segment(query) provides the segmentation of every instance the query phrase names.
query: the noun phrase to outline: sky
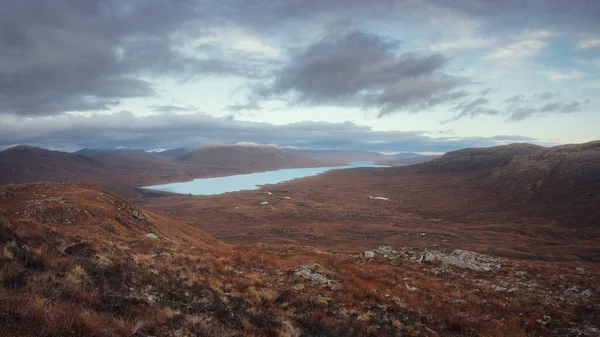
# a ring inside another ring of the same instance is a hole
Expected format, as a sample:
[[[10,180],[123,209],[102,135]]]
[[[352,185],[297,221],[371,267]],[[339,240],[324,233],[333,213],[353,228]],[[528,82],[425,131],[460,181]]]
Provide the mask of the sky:
[[[131,147],[145,149],[186,147],[218,142],[226,143],[251,142],[303,148],[347,148],[391,152],[445,152],[464,147],[477,147],[522,142],[546,145],[585,142],[600,139],[600,1],[586,0],[421,0],[276,0],[4,0],[0,17],[0,149],[20,143],[58,149]]]

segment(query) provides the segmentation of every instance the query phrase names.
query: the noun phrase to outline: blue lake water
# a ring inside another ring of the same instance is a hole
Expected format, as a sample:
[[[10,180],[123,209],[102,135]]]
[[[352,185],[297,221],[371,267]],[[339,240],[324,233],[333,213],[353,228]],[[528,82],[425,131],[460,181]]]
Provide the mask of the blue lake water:
[[[309,168],[285,169],[258,173],[244,174],[223,177],[195,179],[191,181],[142,187],[145,189],[183,194],[202,195],[212,195],[245,190],[254,190],[260,188],[260,185],[271,184],[276,184],[282,182],[305,177],[314,176],[332,170],[362,167],[384,167],[370,162],[355,162],[346,166]]]

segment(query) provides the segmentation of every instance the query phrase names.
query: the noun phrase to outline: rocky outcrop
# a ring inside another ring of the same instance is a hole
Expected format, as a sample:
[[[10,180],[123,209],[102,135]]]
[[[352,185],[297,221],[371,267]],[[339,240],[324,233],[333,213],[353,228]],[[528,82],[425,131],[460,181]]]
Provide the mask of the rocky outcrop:
[[[465,250],[457,249],[452,252],[453,253],[448,254],[436,251],[428,251],[422,254],[417,260],[420,262],[430,263],[438,261],[442,263],[454,266],[459,268],[470,269],[476,271],[484,272],[496,270],[500,268],[500,265],[496,263],[500,260],[498,259],[487,255]]]
[[[400,257],[400,254],[389,246],[381,246],[375,250],[370,251],[366,251],[362,253],[361,253],[360,257],[367,259],[376,258],[374,257],[378,255],[389,259],[396,259]]]
[[[318,264],[313,264],[311,265],[303,265],[299,266],[294,269],[294,274],[305,278],[315,283],[323,285],[329,285],[336,282],[331,279],[335,274],[332,272],[327,270]]]

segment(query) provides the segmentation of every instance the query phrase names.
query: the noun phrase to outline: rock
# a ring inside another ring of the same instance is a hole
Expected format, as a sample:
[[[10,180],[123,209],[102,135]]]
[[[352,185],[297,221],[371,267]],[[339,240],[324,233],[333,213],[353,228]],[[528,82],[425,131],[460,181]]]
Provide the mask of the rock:
[[[366,251],[361,254],[360,257],[369,259],[373,258],[377,255],[380,255],[386,258],[391,259],[396,259],[400,256],[398,252],[393,250],[392,247],[388,246],[381,246],[375,250],[370,251]]]
[[[434,268],[430,270],[436,275],[439,276],[449,273],[449,270],[445,268],[441,267],[437,268]]]
[[[366,251],[361,254],[362,259],[363,258],[370,259],[375,257],[375,252],[371,251]]]
[[[536,322],[543,325],[547,325],[551,323],[552,322],[552,318],[549,316],[544,315],[542,318],[537,320]]]
[[[406,309],[407,307],[408,309],[408,306],[405,301],[404,301],[401,299],[397,297],[395,298],[394,299],[395,303],[402,308]]]
[[[583,275],[587,274],[587,270],[584,268],[582,268],[578,267],[577,269],[576,267],[576,272],[581,275]]]
[[[330,278],[335,274],[327,270],[317,263],[312,265],[303,265],[299,266],[294,269],[294,273],[295,275],[304,277],[315,283],[323,285],[328,285],[334,282]]]
[[[144,235],[146,238],[154,239],[158,239],[159,238],[156,234],[152,233],[149,233]]]
[[[450,302],[456,304],[461,304],[466,303],[466,300],[459,298],[452,298],[451,297]]]
[[[565,290],[565,294],[570,296],[572,297],[576,297],[586,299],[592,296],[592,294],[590,290],[585,289],[581,289],[576,286],[572,286]]]
[[[375,249],[375,253],[383,255],[389,254],[395,251],[389,246],[380,246],[376,251]]]
[[[428,251],[429,252],[425,252],[418,260],[418,262],[423,262],[430,263],[435,261],[437,257],[438,260],[439,258],[440,257],[436,254]]]
[[[522,271],[516,271],[515,274],[515,276],[520,277],[522,277],[526,275],[526,272]]]
[[[269,202],[268,201],[264,201],[259,204],[261,205],[269,205]]]
[[[476,271],[492,271],[500,268],[500,265],[496,264],[499,259],[489,256],[466,250],[458,249],[449,254],[435,251],[427,251],[418,258],[417,261],[422,262],[430,263],[438,260],[442,263],[452,265],[459,268],[470,269]]]

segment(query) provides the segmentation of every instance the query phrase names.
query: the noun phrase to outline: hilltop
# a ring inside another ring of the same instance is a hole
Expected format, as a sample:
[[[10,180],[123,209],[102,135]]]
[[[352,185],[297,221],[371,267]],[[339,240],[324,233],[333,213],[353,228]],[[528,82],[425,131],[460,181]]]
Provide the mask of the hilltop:
[[[172,159],[175,162],[188,165],[199,166],[231,168],[246,172],[253,172],[287,168],[306,167],[322,167],[343,165],[343,162],[325,159],[319,159],[307,154],[289,152],[274,145],[244,144],[212,144],[191,149],[183,154]]]
[[[433,335],[454,336],[476,335],[495,336],[591,336],[599,330],[598,270],[593,266],[528,262],[501,259],[461,250],[445,253],[397,247],[381,247],[361,254],[340,252],[297,246],[265,245],[225,245],[198,230],[139,208],[108,192],[87,184],[43,184],[0,186],[0,318],[0,332],[12,336],[284,336],[429,336]]]
[[[195,178],[223,176],[289,168],[328,166],[342,165],[338,162],[317,159],[305,154],[289,153],[277,147],[271,146],[259,146],[250,144],[224,145],[219,144],[200,147],[185,151],[179,149],[160,155],[133,149],[84,149],[76,153],[49,150],[30,146],[15,146],[0,152],[0,184],[39,182],[88,182],[110,190],[126,198],[134,198],[140,195],[136,187],[190,180]]]

